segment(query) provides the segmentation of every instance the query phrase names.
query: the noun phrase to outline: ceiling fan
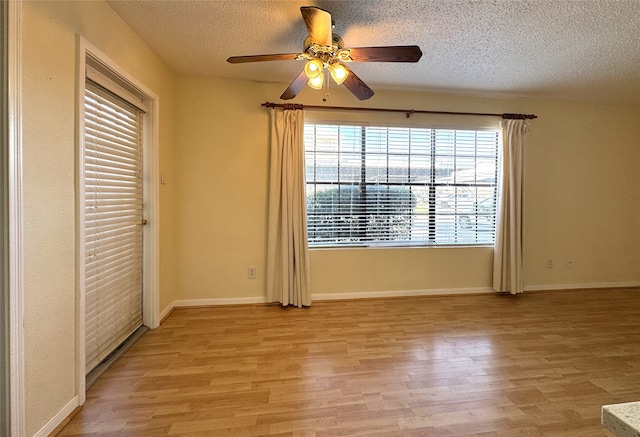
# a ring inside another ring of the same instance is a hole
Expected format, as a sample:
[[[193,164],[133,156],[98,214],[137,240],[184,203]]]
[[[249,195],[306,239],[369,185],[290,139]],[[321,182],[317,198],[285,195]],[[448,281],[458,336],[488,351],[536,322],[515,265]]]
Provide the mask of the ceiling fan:
[[[308,37],[304,40],[303,53],[274,54],[239,56],[233,56],[226,59],[230,63],[241,63],[282,60],[303,60],[307,61],[303,70],[293,81],[280,97],[283,101],[293,99],[307,84],[314,89],[322,89],[327,71],[338,85],[342,84],[354,94],[359,100],[366,100],[374,95],[374,91],[363,82],[345,63],[352,62],[406,62],[415,63],[421,58],[422,53],[418,45],[349,48],[345,48],[343,40],[338,34],[332,33],[332,20],[329,12],[314,6],[302,6],[301,10],[302,16],[308,31]]]

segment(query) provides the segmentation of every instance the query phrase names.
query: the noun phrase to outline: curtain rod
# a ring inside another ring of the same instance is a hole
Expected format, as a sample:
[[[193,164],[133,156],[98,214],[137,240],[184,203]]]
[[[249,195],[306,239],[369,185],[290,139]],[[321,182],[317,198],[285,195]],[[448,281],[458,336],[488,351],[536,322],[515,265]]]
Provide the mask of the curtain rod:
[[[271,108],[275,108],[296,109],[300,110],[304,109],[327,110],[356,111],[385,112],[405,113],[407,118],[414,114],[427,114],[450,115],[494,116],[506,119],[534,119],[538,117],[533,114],[521,114],[501,113],[503,114],[491,113],[457,112],[443,111],[416,110],[410,109],[411,110],[383,108],[353,107],[331,106],[306,105],[300,104],[282,104],[271,102],[265,102],[260,106]]]

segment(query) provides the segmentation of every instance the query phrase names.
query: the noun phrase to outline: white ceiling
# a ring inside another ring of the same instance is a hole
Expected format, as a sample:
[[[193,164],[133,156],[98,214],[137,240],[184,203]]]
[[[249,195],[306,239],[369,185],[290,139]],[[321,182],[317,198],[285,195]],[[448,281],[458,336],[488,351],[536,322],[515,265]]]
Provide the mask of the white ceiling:
[[[226,62],[228,56],[300,52],[307,32],[298,7],[313,4],[331,12],[336,32],[342,36],[347,47],[419,44],[424,54],[418,64],[376,63],[352,63],[351,69],[374,90],[395,89],[494,95],[534,96],[576,101],[623,104],[640,106],[640,0],[404,0],[260,1],[238,0],[181,1],[163,0],[148,1],[110,0],[109,5],[173,70],[184,74],[209,77],[235,78],[284,83],[283,90],[303,68],[303,61],[275,61],[233,65]]]

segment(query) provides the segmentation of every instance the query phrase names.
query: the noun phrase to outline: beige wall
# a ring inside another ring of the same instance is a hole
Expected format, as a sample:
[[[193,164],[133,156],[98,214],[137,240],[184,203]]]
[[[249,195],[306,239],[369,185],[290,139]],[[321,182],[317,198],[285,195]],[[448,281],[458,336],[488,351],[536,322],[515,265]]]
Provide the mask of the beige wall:
[[[24,233],[24,264],[26,419],[27,436],[35,434],[76,395],[76,272],[75,180],[78,34],[85,38],[160,97],[161,113],[160,142],[160,167],[172,178],[173,75],[104,2],[22,2],[22,62]],[[172,255],[173,233],[162,231],[160,244],[163,249],[161,283],[164,306],[174,299],[171,269],[174,264],[168,256]],[[168,231],[172,228],[173,210],[165,207],[160,213]],[[161,203],[170,203],[173,195],[171,186],[161,188]]]
[[[259,104],[281,94],[284,85],[252,83],[240,81],[179,77],[176,104],[176,146],[180,153],[176,160],[178,190],[181,194],[177,209],[179,213],[177,236],[179,243],[179,287],[183,299],[202,299],[264,296],[265,291],[269,112]],[[312,293],[349,293],[363,291],[384,291],[489,287],[491,279],[492,258],[490,248],[467,248],[439,249],[382,249],[312,250],[311,257]],[[517,102],[447,98],[411,93],[380,93],[368,105],[388,107],[497,111],[517,108]],[[354,105],[353,98],[340,90],[334,90],[331,99],[331,105]],[[323,96],[304,90],[299,101],[317,105]],[[249,265],[257,266],[257,280],[247,280],[247,269]],[[406,123],[405,114],[392,115],[392,123]],[[440,125],[460,122],[449,118],[432,120]],[[334,113],[327,117],[340,117],[344,115]],[[380,120],[389,122],[389,116]]]
[[[526,99],[513,100],[380,91],[368,102],[358,102],[341,90],[331,90],[330,105],[387,107],[458,111],[535,113],[540,117],[532,123],[528,155],[526,209],[526,284],[529,288],[625,285],[640,282],[640,239],[639,228],[640,198],[640,109]],[[179,77],[177,99],[177,178],[181,195],[178,224],[180,274],[179,287],[182,299],[194,299],[263,296],[265,284],[266,199],[268,172],[269,111],[259,106],[264,101],[277,99],[285,86],[225,80]],[[492,257],[490,248],[413,248],[409,249],[371,249],[311,250],[312,292],[317,294],[407,290],[477,289],[491,287]],[[496,121],[423,116],[422,120],[443,126],[468,122],[488,125]],[[321,105],[322,94],[305,89],[296,102]],[[308,118],[364,117],[353,113],[323,113],[308,111]],[[406,115],[367,115],[396,124],[406,123]],[[257,280],[246,279],[246,269],[250,264],[259,267]],[[554,268],[546,268],[547,259],[553,259]],[[573,261],[573,268],[567,268],[567,260]]]
[[[161,240],[160,305],[162,310],[176,300],[251,297],[264,297],[268,159],[269,110],[259,107],[260,102],[276,100],[286,85],[174,76],[104,2],[23,2],[23,38],[24,236],[27,435],[33,435],[75,397],[76,298],[75,265],[75,161],[77,34],[82,35],[160,97],[160,171],[164,172],[167,184],[160,187]],[[380,91],[365,106],[488,112],[533,112],[541,117],[533,123],[530,139],[526,205],[526,282],[529,287],[640,283],[640,235],[640,109],[524,99],[498,99]],[[467,289],[490,287],[492,261],[490,248],[378,249],[312,250],[311,258],[313,293],[353,293],[373,291]],[[332,90],[330,105],[361,105],[340,89]],[[305,89],[296,102],[322,105],[319,94]],[[245,279],[249,265],[258,267],[257,280]],[[460,119],[431,119],[436,124],[447,125]],[[402,124],[404,114],[387,119]],[[546,269],[546,259],[554,259],[554,269]],[[573,270],[565,267],[567,259],[574,260]]]
[[[639,283],[640,274],[640,107],[621,107],[546,101],[533,101],[527,108],[541,117],[532,126],[528,156],[526,200],[526,284],[534,286],[551,284],[553,288],[567,284],[612,284]],[[547,258],[553,259],[555,265],[551,270],[546,267]],[[568,259],[575,262],[571,270],[567,265]]]

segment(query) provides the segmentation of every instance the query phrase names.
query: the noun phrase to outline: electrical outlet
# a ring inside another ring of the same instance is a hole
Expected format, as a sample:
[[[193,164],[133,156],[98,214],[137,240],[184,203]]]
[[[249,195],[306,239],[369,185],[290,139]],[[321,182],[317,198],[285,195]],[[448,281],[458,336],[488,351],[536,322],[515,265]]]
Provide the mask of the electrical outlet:
[[[573,269],[574,267],[574,261],[572,260],[568,260],[567,263],[567,268],[569,269]]]
[[[254,266],[249,266],[247,272],[247,278],[250,279],[255,279],[256,277],[256,267]]]
[[[552,259],[548,259],[547,262],[547,268],[549,269],[553,268],[553,261]]]

